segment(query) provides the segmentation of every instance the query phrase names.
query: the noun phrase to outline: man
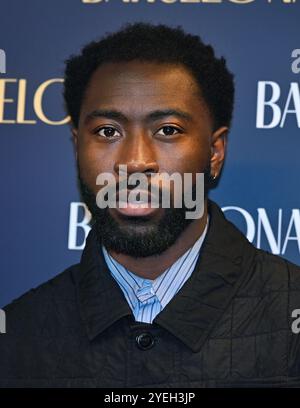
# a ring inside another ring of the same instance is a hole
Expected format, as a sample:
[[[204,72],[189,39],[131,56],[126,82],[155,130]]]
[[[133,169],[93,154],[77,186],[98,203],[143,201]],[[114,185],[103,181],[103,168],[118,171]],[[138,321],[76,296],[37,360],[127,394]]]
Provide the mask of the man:
[[[0,337],[0,384],[4,387],[171,387],[300,386],[300,338],[292,330],[292,311],[300,307],[300,268],[287,261],[254,247],[224,216],[217,204],[208,199],[208,191],[219,179],[225,157],[227,136],[230,128],[234,93],[233,76],[227,69],[225,60],[216,58],[212,48],[202,43],[199,37],[187,34],[180,29],[136,23],[85,47],[80,55],[71,57],[66,65],[64,94],[67,110],[71,117],[79,180],[82,196],[93,216],[93,221],[80,264],[72,266],[53,279],[24,295],[5,308],[7,317],[7,334]],[[147,179],[162,173],[194,176],[190,189],[195,197],[197,191],[196,174],[204,174],[205,189],[203,210],[198,218],[190,219],[186,217],[187,206],[175,207],[174,202],[182,194],[174,187],[161,186],[159,192],[168,191],[173,201],[169,208],[153,208],[146,199],[143,206],[138,199],[124,208],[120,206],[101,208],[96,197],[106,187],[97,181],[99,174],[112,174],[118,183],[117,202],[121,203],[120,186],[126,168],[126,178],[136,174],[145,175]]]

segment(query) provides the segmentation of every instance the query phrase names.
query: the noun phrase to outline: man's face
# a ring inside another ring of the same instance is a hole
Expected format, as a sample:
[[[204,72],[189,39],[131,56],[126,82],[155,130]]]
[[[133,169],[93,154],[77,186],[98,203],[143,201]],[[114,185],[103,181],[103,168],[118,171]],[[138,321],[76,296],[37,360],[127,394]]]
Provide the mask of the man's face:
[[[80,182],[83,197],[94,217],[97,224],[98,233],[107,248],[134,256],[148,256],[159,253],[171,246],[191,221],[184,218],[186,208],[128,209],[109,208],[100,210],[95,204],[95,197],[100,188],[96,184],[97,175],[104,172],[114,174],[118,183],[119,165],[126,165],[128,174],[139,172],[148,175],[165,172],[169,174],[178,173],[183,176],[186,172],[194,174],[211,171],[214,175],[220,172],[224,157],[225,135],[227,128],[222,128],[213,133],[213,121],[208,109],[200,94],[199,88],[195,80],[185,67],[179,65],[132,61],[120,63],[107,63],[100,66],[93,74],[86,90],[81,109],[78,128],[73,131],[75,141]],[[177,194],[171,184],[170,194],[173,198]]]

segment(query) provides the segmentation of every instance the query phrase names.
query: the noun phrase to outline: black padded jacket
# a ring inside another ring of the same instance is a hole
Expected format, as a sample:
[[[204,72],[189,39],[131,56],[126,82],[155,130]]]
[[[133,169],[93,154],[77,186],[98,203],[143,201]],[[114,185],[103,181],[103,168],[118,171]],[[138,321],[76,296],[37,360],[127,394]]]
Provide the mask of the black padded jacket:
[[[292,331],[292,311],[300,308],[300,267],[262,250],[256,249],[233,224],[226,219],[218,205],[209,200],[210,225],[195,270],[181,289],[151,324],[136,322],[120,288],[109,273],[93,228],[89,233],[80,263],[69,268],[51,280],[30,291],[6,307],[7,334],[0,334],[0,387],[224,387],[300,387],[300,335]]]

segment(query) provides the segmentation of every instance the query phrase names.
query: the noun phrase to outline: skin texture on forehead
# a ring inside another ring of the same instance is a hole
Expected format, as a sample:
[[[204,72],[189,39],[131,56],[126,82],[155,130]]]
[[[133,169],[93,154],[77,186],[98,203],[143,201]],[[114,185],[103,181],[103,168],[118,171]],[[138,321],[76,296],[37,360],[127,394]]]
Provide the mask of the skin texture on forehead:
[[[138,113],[141,102],[147,97],[147,105],[152,101],[156,104],[159,97],[163,106],[164,101],[168,103],[172,97],[175,104],[184,105],[191,102],[191,95],[195,103],[191,108],[201,115],[206,112],[206,116],[203,115],[203,120],[209,116],[209,111],[201,95],[201,91],[196,81],[187,68],[180,64],[172,64],[148,62],[132,61],[131,62],[113,63],[106,63],[100,66],[93,74],[86,89],[80,116],[81,121],[89,106],[98,104],[100,94],[101,96],[101,104],[105,104],[110,103],[113,96],[116,100],[116,102],[123,103],[133,116]],[[199,102],[202,108],[199,111]]]

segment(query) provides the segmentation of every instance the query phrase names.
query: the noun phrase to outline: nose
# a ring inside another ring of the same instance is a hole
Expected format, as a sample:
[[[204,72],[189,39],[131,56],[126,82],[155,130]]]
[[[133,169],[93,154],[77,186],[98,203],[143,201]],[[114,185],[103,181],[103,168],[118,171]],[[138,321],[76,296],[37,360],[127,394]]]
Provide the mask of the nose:
[[[127,174],[137,173],[135,172],[144,173],[150,175],[159,171],[159,167],[155,156],[155,152],[147,135],[143,135],[141,131],[136,136],[128,137],[127,140],[124,140],[124,145],[120,150],[118,159],[115,163],[114,168],[115,173],[119,173],[120,165],[127,165]]]
[[[150,161],[134,160],[126,163],[122,163],[127,165],[127,172],[128,174],[137,173],[145,173],[146,175],[150,175],[153,173],[157,173],[158,171],[158,166],[156,162],[154,161]]]

